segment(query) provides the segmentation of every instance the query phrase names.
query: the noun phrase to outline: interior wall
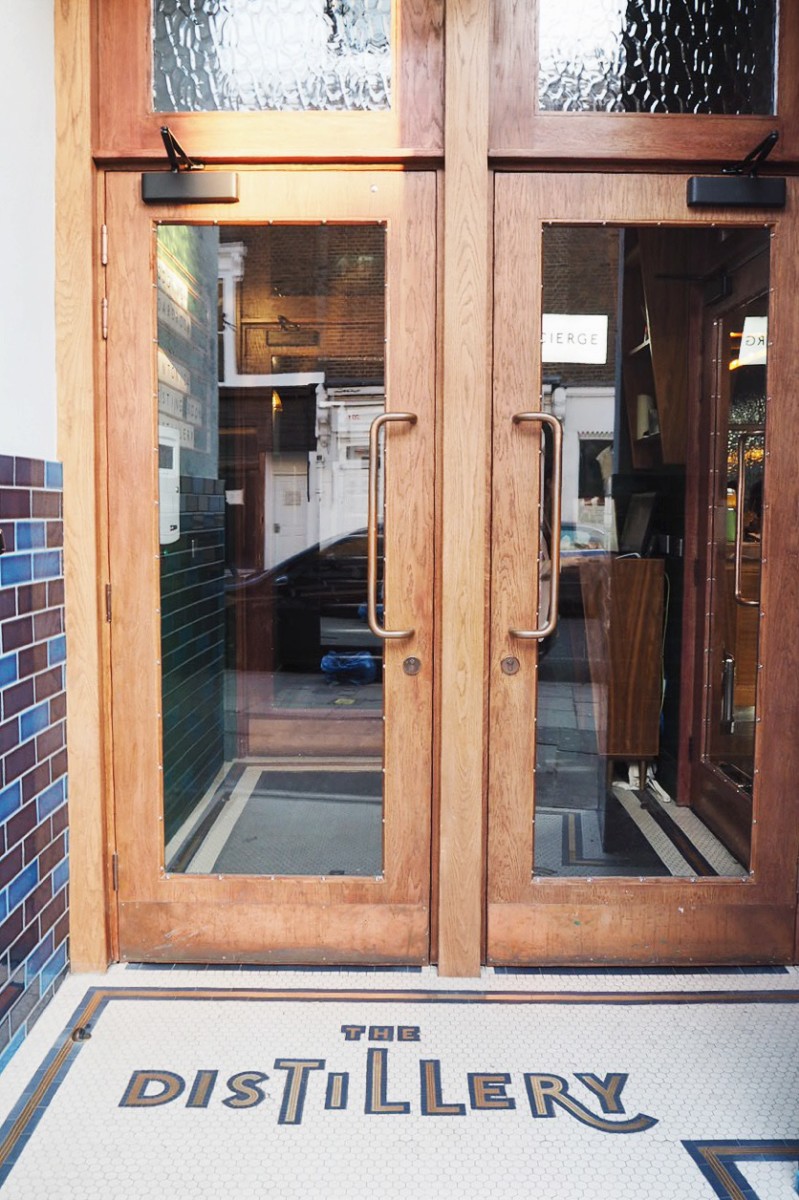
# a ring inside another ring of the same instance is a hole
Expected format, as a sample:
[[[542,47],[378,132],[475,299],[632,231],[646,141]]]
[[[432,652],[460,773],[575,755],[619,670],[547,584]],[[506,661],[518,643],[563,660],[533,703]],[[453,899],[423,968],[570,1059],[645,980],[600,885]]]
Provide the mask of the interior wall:
[[[52,0],[26,0],[25,4],[3,5],[3,36],[0,40],[0,110],[4,114],[0,153],[0,215],[3,231],[3,286],[0,290],[0,373],[4,398],[0,436],[0,454],[52,460],[56,455],[55,338],[54,292],[55,278],[55,137],[54,14]]]

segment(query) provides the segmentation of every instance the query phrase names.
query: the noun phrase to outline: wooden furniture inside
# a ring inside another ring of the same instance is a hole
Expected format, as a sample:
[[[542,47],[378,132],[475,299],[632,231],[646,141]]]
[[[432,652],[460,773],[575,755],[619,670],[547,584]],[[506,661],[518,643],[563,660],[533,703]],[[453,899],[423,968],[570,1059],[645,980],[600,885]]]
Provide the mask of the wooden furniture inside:
[[[656,758],[659,750],[659,729],[662,683],[661,653],[664,612],[664,564],[662,559],[608,557],[584,560],[579,567],[585,617],[592,687],[600,753],[608,757],[642,762]]]

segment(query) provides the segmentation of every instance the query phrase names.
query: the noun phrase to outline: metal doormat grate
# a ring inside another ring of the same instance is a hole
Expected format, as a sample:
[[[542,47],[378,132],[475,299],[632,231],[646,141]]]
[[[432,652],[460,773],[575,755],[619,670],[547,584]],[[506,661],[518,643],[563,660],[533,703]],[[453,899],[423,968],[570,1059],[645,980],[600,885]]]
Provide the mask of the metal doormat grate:
[[[796,1119],[799,1103],[799,971],[761,977],[699,972],[692,977],[605,974],[565,981],[555,973],[536,978],[488,973],[470,987],[432,975],[394,975],[388,991],[382,974],[248,972],[211,987],[203,971],[176,970],[168,977],[142,969],[134,976],[116,967],[103,977],[70,976],[0,1079],[0,1183],[4,1199],[47,1196],[138,1200],[142,1195],[216,1199],[231,1189],[248,1196],[274,1194],[290,1200],[311,1195],[398,1200],[439,1196],[572,1199],[577,1195],[623,1200],[719,1197],[770,1200],[790,1195],[799,1155]],[[76,1028],[92,1036],[74,1040]]]

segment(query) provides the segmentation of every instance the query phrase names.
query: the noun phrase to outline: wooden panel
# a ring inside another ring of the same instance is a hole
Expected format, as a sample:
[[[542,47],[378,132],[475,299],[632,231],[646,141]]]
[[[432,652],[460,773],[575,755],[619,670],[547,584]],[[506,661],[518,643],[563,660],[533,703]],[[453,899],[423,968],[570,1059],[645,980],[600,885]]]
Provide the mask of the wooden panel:
[[[542,224],[550,220],[567,223],[604,221],[621,226],[687,222],[684,177],[521,175],[497,176],[495,232],[496,263],[495,308],[493,555],[489,825],[489,956],[496,962],[630,961],[788,961],[793,951],[796,875],[799,846],[799,796],[793,784],[799,770],[799,742],[784,737],[799,706],[799,665],[779,614],[799,611],[799,531],[784,497],[797,495],[790,402],[791,353],[799,335],[799,315],[792,300],[799,288],[796,191],[790,180],[788,211],[774,217],[770,356],[767,501],[764,519],[760,697],[764,719],[758,727],[752,871],[742,884],[718,879],[703,883],[704,891],[685,879],[627,880],[532,878],[532,844],[534,774],[535,650],[508,637],[508,626],[531,618],[534,591],[528,574],[538,548],[524,526],[536,524],[536,501],[528,463],[514,441],[511,419],[515,407],[532,407],[540,393],[539,346]],[[692,218],[691,224],[730,223],[729,214],[712,211]],[[499,664],[509,654],[521,663],[518,672],[506,675]],[[686,571],[686,609],[696,602],[692,572]],[[762,216],[735,214],[735,225],[762,224]],[[691,352],[699,355],[698,338],[690,333]]]
[[[239,904],[255,924],[237,935],[239,946],[295,944],[289,925],[282,932],[277,914],[305,904],[307,928],[337,930],[339,960],[345,959],[360,937],[358,905],[415,907],[413,954],[420,961],[428,955],[417,934],[420,923],[428,929],[432,755],[432,623],[435,355],[435,293],[426,271],[436,255],[436,179],[434,173],[368,172],[299,172],[246,173],[237,210],[145,210],[139,201],[137,176],[108,177],[108,236],[114,248],[109,267],[109,437],[112,576],[115,600],[113,630],[114,728],[119,744],[115,773],[121,904],[162,911],[150,928],[170,928],[170,913],[193,903],[193,925],[221,928],[216,906]],[[190,222],[193,215],[201,220],[387,220],[387,408],[415,411],[418,424],[388,429],[385,576],[389,625],[415,628],[414,637],[385,647],[384,878],[313,879],[252,877],[170,878],[164,875],[160,753],[160,637],[157,515],[151,498],[157,496],[153,278],[155,265],[154,219]],[[121,931],[121,950],[138,953],[149,935],[137,933],[127,917]],[[278,905],[268,939],[258,905]],[[401,667],[408,654],[421,660],[420,673],[408,676]],[[396,952],[388,940],[375,956],[390,959]],[[391,924],[374,917],[373,926],[393,937]],[[410,953],[400,938],[395,949],[399,959]],[[322,938],[317,957],[332,949]]]
[[[482,922],[484,790],[485,639],[489,433],[487,316],[488,294],[488,197],[486,173],[488,14],[483,0],[456,0],[447,6],[446,162],[444,229],[443,423],[442,486],[442,644],[440,696],[441,772],[439,912],[439,971],[445,975],[473,976],[479,974]]]
[[[609,904],[588,903],[541,904],[532,914],[528,905],[493,905],[489,907],[490,962],[503,963],[569,964],[574,963],[704,964],[790,962],[793,951],[794,906],[751,903],[726,904],[695,889],[689,906],[676,893],[665,905],[639,894],[623,895],[620,888]]]
[[[72,970],[104,970],[111,956],[107,904],[105,720],[105,690],[100,603],[105,567],[102,555],[102,525],[98,518],[96,488],[100,473],[100,437],[94,420],[94,335],[97,325],[95,276],[97,257],[94,251],[95,181],[90,168],[90,29],[88,0],[55,4],[56,72],[56,339],[58,394],[58,453],[63,462],[66,501],[64,509],[67,657],[70,854],[70,957]]]
[[[659,728],[662,693],[661,688],[664,591],[664,564],[662,559],[609,558],[588,560],[580,564],[580,573],[597,729],[604,731],[603,753],[612,758],[640,759],[658,756]]]
[[[417,906],[358,904],[320,909],[310,904],[256,904],[243,901],[209,908],[206,919],[198,921],[196,902],[189,901],[170,904],[140,902],[120,904],[120,931],[123,960],[181,962],[245,961],[255,963],[418,963],[427,957],[428,925],[426,910]]]
[[[752,838],[753,868],[757,879],[778,879],[796,895],[799,852],[799,788],[799,738],[786,736],[786,730],[795,729],[799,702],[799,646],[786,627],[799,610],[799,527],[795,518],[797,484],[795,411],[792,401],[796,346],[799,342],[799,229],[795,183],[789,180],[789,207],[785,218],[776,223],[771,244],[771,270],[772,302],[769,320],[768,409],[766,440],[767,469],[764,481],[761,593],[759,708],[765,719],[759,724],[755,742],[755,774],[761,785],[755,789]]]
[[[690,114],[560,113],[537,111],[538,71],[537,5],[520,0],[497,0],[493,6],[494,20],[490,140],[491,154],[508,159],[513,157],[575,162],[581,160],[651,163],[655,161],[738,162],[773,129],[779,129],[780,141],[771,159],[795,162],[799,156],[799,95],[793,83],[799,52],[799,28],[786,3],[780,6],[778,93],[778,116],[698,116]]]
[[[492,567],[490,677],[491,701],[489,776],[488,892],[490,900],[509,900],[523,890],[531,875],[533,856],[533,791],[529,783],[534,778],[535,746],[529,730],[536,703],[536,643],[511,638],[510,627],[535,627],[537,606],[537,577],[532,565],[538,560],[538,538],[540,428],[534,424],[513,425],[514,413],[535,408],[540,389],[541,360],[539,302],[542,271],[542,243],[525,176],[496,176],[494,319]],[[507,658],[517,658],[521,666],[516,674],[503,674],[501,663]]]
[[[360,158],[373,161],[441,154],[443,131],[443,3],[439,0],[399,0],[393,36],[395,53],[391,112],[253,113],[153,113],[151,94],[151,0],[131,0],[113,4],[95,0],[98,35],[98,111],[93,150],[98,160],[151,158],[165,160],[159,129],[165,122],[192,157],[206,161],[284,162],[317,159],[332,161]]]

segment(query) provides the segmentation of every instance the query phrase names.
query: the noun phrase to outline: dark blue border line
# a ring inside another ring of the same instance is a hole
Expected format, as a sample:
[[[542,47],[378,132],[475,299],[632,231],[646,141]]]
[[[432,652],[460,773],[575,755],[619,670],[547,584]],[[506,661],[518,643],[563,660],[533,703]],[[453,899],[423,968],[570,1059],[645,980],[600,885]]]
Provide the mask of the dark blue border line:
[[[799,1162],[799,1141],[784,1139],[762,1140],[683,1140],[682,1144],[712,1187],[719,1200],[759,1200],[758,1195],[737,1166],[738,1162],[769,1161]]]
[[[309,989],[221,989],[204,987],[166,988],[93,987],[88,989],[67,1025],[30,1080],[9,1116],[0,1128],[0,1189],[8,1177],[87,1040],[72,1038],[77,1028],[91,1033],[110,1001],[166,1001],[170,1000],[243,1002],[368,1003],[462,1004],[477,1003],[486,1007],[511,1005],[620,1006],[704,1005],[717,1004],[799,1004],[799,991],[734,991],[625,993],[621,992],[501,992],[460,990],[451,992],[388,991]],[[742,1200],[759,1200],[750,1189],[741,1193]],[[692,1145],[703,1146],[707,1143],[685,1143],[687,1150]],[[740,1147],[746,1143],[733,1141],[729,1146]],[[718,1192],[727,1200],[731,1194]],[[736,1170],[733,1164],[729,1169],[731,1174]]]

